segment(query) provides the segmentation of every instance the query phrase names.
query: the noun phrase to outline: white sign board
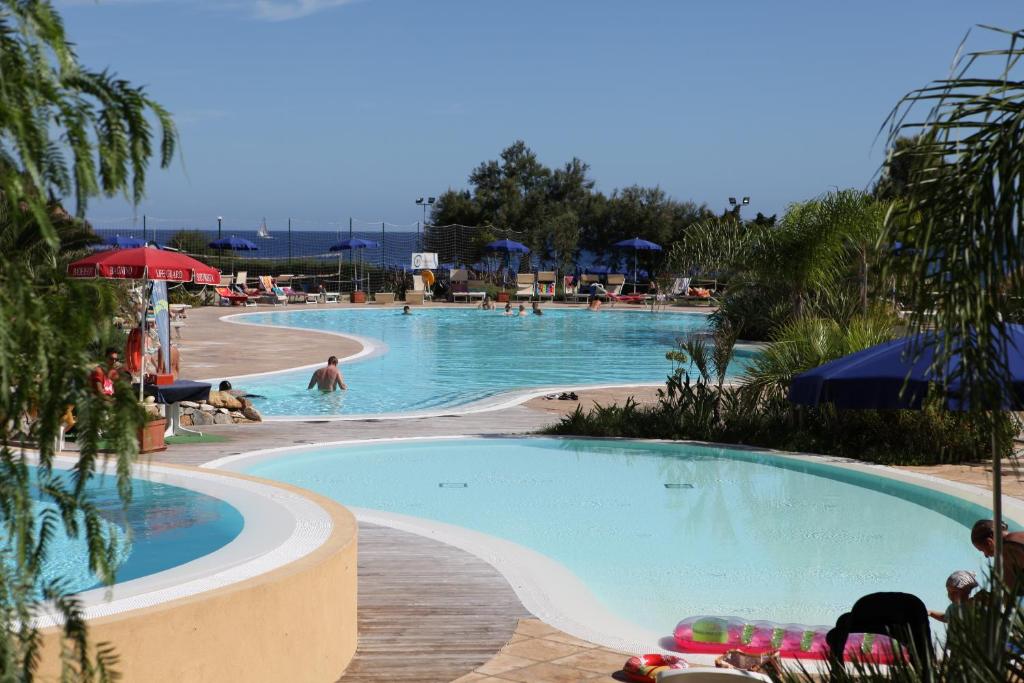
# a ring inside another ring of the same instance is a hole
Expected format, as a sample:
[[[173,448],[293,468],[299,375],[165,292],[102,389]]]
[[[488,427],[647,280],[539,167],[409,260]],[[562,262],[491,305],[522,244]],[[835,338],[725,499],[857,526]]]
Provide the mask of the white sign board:
[[[438,266],[438,257],[437,253],[412,253],[411,258],[411,266],[413,270],[426,269],[436,269]]]

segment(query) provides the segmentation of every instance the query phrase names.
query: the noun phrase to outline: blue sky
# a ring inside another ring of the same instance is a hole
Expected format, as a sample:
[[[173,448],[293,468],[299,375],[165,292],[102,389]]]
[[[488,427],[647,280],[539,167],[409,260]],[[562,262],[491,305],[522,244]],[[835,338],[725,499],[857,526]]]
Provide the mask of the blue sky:
[[[829,1],[559,0],[57,0],[82,61],[142,84],[176,115],[182,137],[182,158],[166,171],[151,169],[148,196],[137,213],[213,226],[218,215],[237,228],[253,228],[264,215],[273,229],[292,216],[298,226],[362,219],[402,224],[420,220],[414,198],[465,186],[471,169],[515,140],[524,139],[546,165],[559,165],[575,155],[589,163],[598,188],[607,192],[630,184],[659,185],[673,196],[723,208],[729,195],[751,195],[751,211],[771,213],[835,187],[867,187],[884,156],[875,135],[889,110],[904,92],[947,74],[954,51],[967,29],[980,22],[1018,29],[1024,16],[1018,1],[891,0]],[[93,202],[89,214],[100,222],[132,216],[131,203],[116,199]]]

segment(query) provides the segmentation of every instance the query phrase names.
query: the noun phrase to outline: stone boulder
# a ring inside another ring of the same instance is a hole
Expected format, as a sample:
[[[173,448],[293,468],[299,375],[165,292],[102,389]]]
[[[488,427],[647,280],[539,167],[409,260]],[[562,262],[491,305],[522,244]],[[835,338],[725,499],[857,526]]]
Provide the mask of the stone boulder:
[[[208,403],[217,408],[225,408],[231,410],[238,410],[243,407],[238,398],[227,392],[215,391],[210,391]]]
[[[245,418],[251,421],[258,422],[262,422],[262,417],[260,413],[250,403],[242,412]]]

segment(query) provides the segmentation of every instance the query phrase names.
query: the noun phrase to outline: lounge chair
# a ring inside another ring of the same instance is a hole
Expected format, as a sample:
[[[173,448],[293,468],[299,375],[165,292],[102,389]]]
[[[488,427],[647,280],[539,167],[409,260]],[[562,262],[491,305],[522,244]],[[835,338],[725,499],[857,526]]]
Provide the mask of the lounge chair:
[[[307,299],[304,292],[292,288],[291,284],[294,278],[293,274],[282,274],[277,277],[275,281],[277,286],[283,290],[289,303],[306,303]]]
[[[536,276],[532,273],[519,273],[517,276],[517,290],[515,294],[515,299],[532,299],[536,292]]]
[[[412,275],[413,291],[416,292],[422,293],[422,300],[432,300],[433,293],[432,288],[426,286],[421,275],[417,273]]]
[[[475,280],[470,282],[468,276],[468,272],[464,269],[452,269],[450,275],[451,290],[453,301],[457,302],[461,299],[468,302],[475,298],[483,299],[485,293],[482,289],[482,281]],[[476,289],[470,288],[471,282]]]
[[[607,274],[607,289],[609,293],[614,296],[622,295],[622,290],[625,283],[625,275],[621,274]]]
[[[239,293],[225,286],[216,286],[215,292],[219,298],[220,305],[248,305],[249,298],[247,295]]]
[[[477,299],[484,300],[487,296],[487,283],[482,280],[474,280],[472,279],[468,281],[468,294],[470,300]]]
[[[537,274],[537,295],[540,300],[548,299],[553,301],[555,294],[556,286],[556,272],[552,271],[539,271]]]
[[[266,302],[275,305],[288,305],[288,296],[283,290],[275,285],[272,277],[268,275],[259,276],[258,280],[262,291],[261,298]]]
[[[574,276],[568,275],[563,277],[563,290],[566,302],[572,301],[577,303],[584,302],[588,302],[590,297],[589,288],[588,284],[586,291],[581,291],[582,287],[582,282],[577,280]]]

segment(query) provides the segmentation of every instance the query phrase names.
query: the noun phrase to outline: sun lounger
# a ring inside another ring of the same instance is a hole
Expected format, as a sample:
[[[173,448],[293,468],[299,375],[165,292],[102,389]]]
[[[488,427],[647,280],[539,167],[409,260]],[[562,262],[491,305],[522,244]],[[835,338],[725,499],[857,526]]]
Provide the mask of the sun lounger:
[[[417,273],[412,275],[413,287],[413,292],[422,294],[420,304],[424,300],[432,300],[432,294],[433,296],[432,288],[426,286],[421,275]]]
[[[222,306],[223,305],[247,305],[249,298],[247,295],[236,292],[227,287],[218,286],[214,289]]]
[[[749,683],[772,680],[771,678],[763,674],[735,669],[717,668],[690,668],[659,673],[657,679],[658,683],[738,683],[743,680]]]
[[[464,300],[468,302],[475,298],[479,299],[483,299],[486,293],[483,289],[483,282],[478,280],[469,281],[468,272],[464,269],[451,269],[450,279],[452,296],[454,301]]]
[[[517,290],[515,294],[515,299],[532,299],[536,292],[536,276],[532,273],[519,273],[517,276]]]
[[[553,300],[555,295],[556,283],[556,272],[552,271],[539,271],[537,274],[537,295],[539,299],[543,301],[544,299]]]
[[[581,291],[582,287],[582,282],[577,280],[574,276],[568,275],[563,277],[563,290],[566,302],[572,301],[577,303],[589,301],[590,296],[588,284],[586,291]]]
[[[623,287],[625,283],[625,275],[621,274],[609,274],[606,281],[609,294],[616,296],[621,295]]]
[[[293,274],[281,274],[275,279],[275,283],[285,294],[289,303],[307,303],[305,293],[293,288],[291,284],[294,278]]]
[[[268,303],[275,305],[288,305],[288,295],[280,288],[275,286],[272,276],[266,275],[264,276],[259,276],[258,280],[262,291],[261,299]]]

